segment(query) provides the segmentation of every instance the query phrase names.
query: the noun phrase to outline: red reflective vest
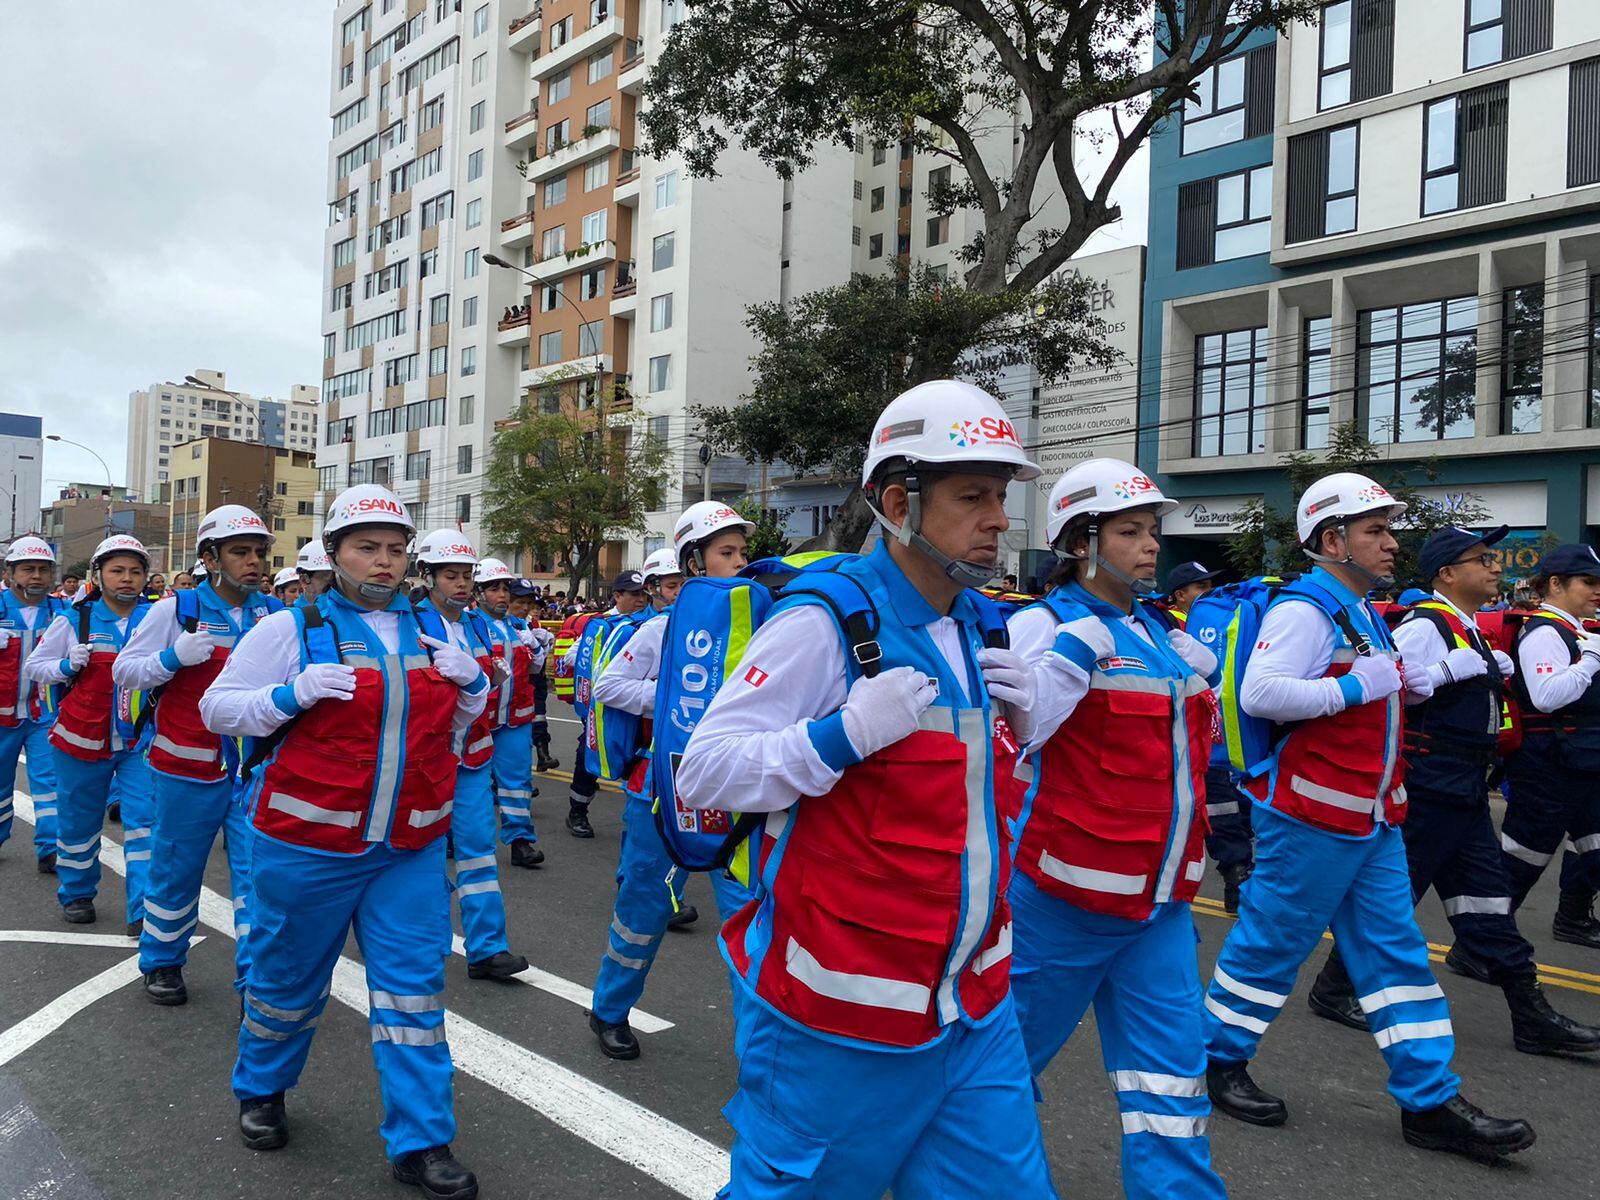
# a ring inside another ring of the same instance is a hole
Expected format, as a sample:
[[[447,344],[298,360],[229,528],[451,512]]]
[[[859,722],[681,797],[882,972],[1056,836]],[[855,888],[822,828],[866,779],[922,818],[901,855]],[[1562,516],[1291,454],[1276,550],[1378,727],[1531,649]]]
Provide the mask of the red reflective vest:
[[[8,596],[0,605],[0,614],[11,618],[15,627],[8,630],[10,637],[4,649],[0,651],[0,728],[15,728],[25,719],[39,721],[49,715],[41,705],[41,686],[24,678],[22,667],[36,644],[55,617],[65,610],[59,601],[48,598],[40,604],[40,620],[37,628],[27,628],[22,617],[22,606]]]
[[[494,711],[498,690],[497,686],[491,688],[485,708],[474,720],[465,734],[461,752],[461,766],[472,770],[484,766],[492,760],[494,752],[493,732],[494,728]],[[494,654],[486,648],[475,656],[487,679],[492,681],[496,678]]]
[[[199,712],[200,699],[220,674],[226,662],[234,638],[212,633],[229,644],[214,647],[211,658],[196,665],[181,667],[163,687],[155,715],[155,735],[150,746],[149,763],[152,768],[168,774],[208,782],[220,781],[227,773],[220,736],[206,728]]]
[[[110,742],[114,686],[111,667],[117,657],[116,650],[95,648],[61,703],[56,721],[50,729],[49,740],[57,751],[84,761],[103,761],[113,756]]]
[[[536,706],[533,679],[533,652],[531,648],[515,642],[508,659],[511,670],[510,686],[511,690],[509,710],[506,723],[511,727],[527,726],[533,722]]]

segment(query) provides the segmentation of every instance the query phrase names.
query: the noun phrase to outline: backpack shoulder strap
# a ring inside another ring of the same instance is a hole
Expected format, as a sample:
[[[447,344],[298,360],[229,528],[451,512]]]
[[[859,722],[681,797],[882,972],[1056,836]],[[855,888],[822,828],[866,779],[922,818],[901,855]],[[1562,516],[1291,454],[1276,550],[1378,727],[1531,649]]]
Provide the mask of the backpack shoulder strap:
[[[333,662],[342,661],[333,627],[326,622],[320,609],[314,606],[288,608],[296,620],[308,662]],[[283,741],[299,719],[299,714],[286,721],[270,734],[253,741],[250,754],[239,769],[241,778],[246,776],[268,758]]]
[[[198,598],[193,589],[186,589],[175,592],[175,618],[182,629],[186,632],[194,632],[198,627],[199,607]]]
[[[1005,607],[1002,603],[975,590],[969,589],[968,594],[972,599],[978,615],[980,630],[986,648],[1001,648],[1008,649],[1010,645],[1008,628],[1005,618]]]
[[[882,650],[877,640],[880,624],[878,612],[866,587],[853,577],[834,570],[814,570],[800,573],[774,591],[775,597],[812,596],[831,612],[845,636],[851,656],[866,677],[875,677],[881,670]]]
[[[89,642],[92,617],[93,599],[87,599],[78,602],[76,606],[78,615],[77,624],[78,643],[85,644]]]
[[[1305,579],[1300,579],[1281,590],[1278,594],[1282,599],[1303,598],[1321,608],[1344,636],[1358,656],[1369,656],[1374,648],[1372,638],[1356,626],[1344,604],[1322,586]]]
[[[1447,648],[1473,647],[1469,632],[1453,615],[1436,602],[1424,602],[1412,606],[1400,623],[1405,624],[1415,621],[1424,621],[1432,625],[1439,634]]]

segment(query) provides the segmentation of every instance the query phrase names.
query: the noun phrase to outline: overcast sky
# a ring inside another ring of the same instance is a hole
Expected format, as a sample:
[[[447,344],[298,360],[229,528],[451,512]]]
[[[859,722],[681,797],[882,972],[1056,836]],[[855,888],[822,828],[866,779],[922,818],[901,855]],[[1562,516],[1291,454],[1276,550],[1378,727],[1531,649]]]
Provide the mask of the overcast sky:
[[[86,443],[106,458],[115,483],[125,482],[128,393],[206,367],[225,371],[233,389],[284,398],[293,383],[319,383],[322,242],[325,229],[331,5],[324,0],[139,0],[0,0],[0,43],[7,51],[0,93],[6,117],[0,129],[0,410],[44,416],[45,430]],[[1086,250],[1144,241],[1146,173],[1142,153],[1117,190],[1125,211],[1119,227],[1098,234]],[[105,476],[92,456],[74,447],[45,443],[45,496],[63,480],[99,483]]]

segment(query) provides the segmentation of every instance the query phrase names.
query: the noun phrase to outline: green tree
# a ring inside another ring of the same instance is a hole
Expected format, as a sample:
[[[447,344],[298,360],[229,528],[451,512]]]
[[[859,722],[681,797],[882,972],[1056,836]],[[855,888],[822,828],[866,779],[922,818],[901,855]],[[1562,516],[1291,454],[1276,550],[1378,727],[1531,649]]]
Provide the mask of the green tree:
[[[524,404],[511,423],[494,436],[485,475],[483,524],[488,541],[496,545],[522,548],[540,559],[569,566],[569,594],[576,594],[586,576],[594,589],[598,557],[606,541],[645,533],[645,513],[661,508],[667,452],[657,439],[569,412],[539,413],[532,404]]]
[[[791,544],[785,533],[784,524],[792,509],[776,509],[762,507],[754,498],[746,497],[734,502],[732,506],[740,515],[756,526],[756,532],[750,537],[747,551],[749,560],[787,555],[791,550]]]
[[[1350,471],[1370,475],[1409,507],[1395,532],[1400,545],[1394,575],[1401,588],[1409,585],[1415,577],[1418,550],[1430,534],[1449,525],[1471,526],[1484,523],[1490,514],[1479,498],[1467,493],[1450,506],[1421,494],[1418,488],[1438,480],[1438,462],[1432,458],[1407,464],[1389,463],[1355,421],[1331,427],[1327,452],[1294,452],[1283,455],[1279,464],[1295,502],[1313,482],[1331,473]],[[1248,575],[1304,571],[1312,564],[1299,549],[1293,506],[1284,511],[1259,499],[1246,505],[1239,532],[1226,543],[1225,554],[1230,566]]]

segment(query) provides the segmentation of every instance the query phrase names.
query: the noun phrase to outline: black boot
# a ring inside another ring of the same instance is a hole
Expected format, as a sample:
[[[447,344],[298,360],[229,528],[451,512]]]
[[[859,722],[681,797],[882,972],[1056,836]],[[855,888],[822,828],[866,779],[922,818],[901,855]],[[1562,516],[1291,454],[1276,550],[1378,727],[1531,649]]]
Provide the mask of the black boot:
[[[566,819],[566,826],[572,836],[582,839],[590,839],[595,836],[588,815],[588,805],[570,804],[569,813]]]
[[[453,1157],[448,1146],[440,1146],[407,1154],[392,1164],[393,1177],[400,1182],[418,1187],[431,1200],[473,1200],[478,1194],[478,1185],[474,1174]]]
[[[143,929],[143,919],[131,922],[126,925],[125,936],[130,939],[137,939],[141,937]]]
[[[603,1054],[612,1059],[623,1060],[638,1059],[640,1052],[640,1046],[637,1038],[627,1023],[614,1024],[602,1021],[591,1012],[588,1018],[590,1028],[596,1035]]]
[[[1452,946],[1446,955],[1445,962],[1446,967],[1456,974],[1484,983],[1491,983],[1487,965],[1480,958],[1463,948],[1457,943]]]
[[[507,951],[502,951],[487,958],[468,963],[468,972],[469,978],[477,979],[508,980],[529,967],[528,961],[524,956],[514,955]]]
[[[1317,1015],[1363,1032],[1370,1032],[1366,1016],[1360,1007],[1351,981],[1336,948],[1329,956],[1322,970],[1315,980],[1308,996],[1308,1007]]]
[[[163,1006],[178,1006],[186,1004],[188,996],[181,969],[174,966],[157,967],[144,976],[144,987],[150,1002]]]
[[[684,929],[694,924],[698,919],[698,911],[694,905],[684,905],[669,918],[667,925],[668,930]]]
[[[1556,915],[1553,920],[1552,933],[1556,940],[1600,950],[1600,921],[1594,917],[1592,909],[1594,894],[1588,891],[1574,891],[1562,890]]]
[[[1226,1063],[1211,1061],[1207,1067],[1207,1085],[1210,1098],[1216,1108],[1244,1122],[1261,1126],[1278,1126],[1284,1124],[1288,1117],[1286,1105],[1282,1099],[1264,1092],[1254,1083],[1244,1062]]]
[[[240,1102],[239,1128],[243,1142],[253,1150],[273,1150],[281,1148],[288,1142],[288,1129],[284,1099],[284,1093],[280,1091],[268,1096],[245,1099]]]
[[[453,833],[447,833],[446,846],[446,859],[453,861],[455,858],[455,847]]]
[[[1536,1139],[1535,1131],[1526,1121],[1518,1119],[1508,1120],[1490,1117],[1462,1096],[1458,1095],[1445,1104],[1423,1112],[1402,1111],[1403,1136],[1409,1144],[1427,1149],[1446,1151],[1489,1162],[1530,1147]]]
[[[88,898],[78,898],[63,904],[63,917],[66,922],[72,924],[83,924],[94,923],[96,919],[96,913],[93,900]]]
[[[547,772],[559,768],[561,762],[550,755],[548,745],[536,746],[536,769],[540,772]]]
[[[528,839],[519,839],[511,842],[511,861],[516,867],[531,868],[536,868],[545,861],[544,852],[538,847],[536,843]]]
[[[1245,862],[1232,864],[1221,869],[1220,873],[1224,884],[1224,908],[1227,913],[1236,914],[1238,910],[1241,884],[1252,874],[1253,864]]]
[[[49,852],[37,859],[37,869],[39,873],[48,874],[57,874],[57,856],[55,852]]]
[[[108,806],[107,813],[108,819],[121,824],[121,812],[120,803],[113,803]]]
[[[1513,979],[1502,985],[1510,1011],[1515,1049],[1529,1054],[1592,1053],[1600,1050],[1600,1029],[1579,1023],[1553,1009],[1535,976],[1531,973]]]

